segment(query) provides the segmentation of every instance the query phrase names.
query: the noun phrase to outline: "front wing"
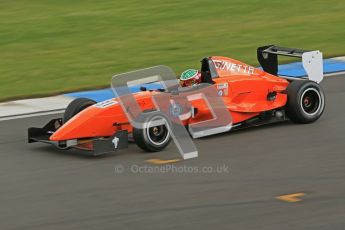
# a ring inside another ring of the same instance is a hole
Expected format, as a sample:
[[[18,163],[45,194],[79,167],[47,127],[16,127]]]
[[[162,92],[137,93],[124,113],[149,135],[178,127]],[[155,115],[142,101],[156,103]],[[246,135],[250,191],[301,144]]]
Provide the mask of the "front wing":
[[[28,129],[28,143],[39,142],[50,144],[55,146],[60,149],[66,149],[75,148],[83,150],[87,150],[91,152],[91,155],[100,155],[108,153],[114,152],[119,149],[128,148],[128,134],[127,130],[119,130],[109,137],[97,137],[76,139],[70,140],[56,141],[52,141],[49,139],[51,135],[61,127],[63,123],[61,118],[51,120],[42,128],[32,127]]]

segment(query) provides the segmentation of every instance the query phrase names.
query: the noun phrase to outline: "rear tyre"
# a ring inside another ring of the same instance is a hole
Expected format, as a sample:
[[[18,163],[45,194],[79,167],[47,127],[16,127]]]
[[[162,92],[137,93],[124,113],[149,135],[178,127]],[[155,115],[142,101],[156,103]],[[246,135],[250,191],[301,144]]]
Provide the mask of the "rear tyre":
[[[167,147],[171,140],[171,136],[168,127],[168,121],[165,116],[158,113],[152,113],[152,115],[145,116],[139,121],[143,124],[146,123],[148,128],[144,128],[140,129],[133,127],[133,138],[136,144],[142,149],[147,152],[156,152],[161,151]],[[159,125],[151,127],[149,126],[155,121],[161,120],[159,119],[163,119],[167,124]]]
[[[87,98],[78,98],[74,100],[73,100],[67,107],[65,111],[63,119],[64,123],[65,123],[77,114],[88,107],[96,103],[95,101]]]
[[[287,88],[288,99],[286,111],[289,118],[293,121],[297,123],[310,123],[315,121],[320,118],[324,111],[325,105],[325,97],[324,92],[320,85],[312,81],[294,80]]]

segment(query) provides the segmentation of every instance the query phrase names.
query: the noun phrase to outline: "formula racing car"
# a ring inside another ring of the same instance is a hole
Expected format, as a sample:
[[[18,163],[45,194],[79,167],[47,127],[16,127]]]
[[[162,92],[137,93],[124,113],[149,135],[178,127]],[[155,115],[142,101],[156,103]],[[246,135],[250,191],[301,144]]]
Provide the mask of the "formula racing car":
[[[256,68],[232,58],[217,56],[202,58],[200,71],[202,85],[213,89],[217,92],[216,96],[222,100],[231,119],[230,126],[221,130],[226,131],[265,124],[289,120],[298,123],[311,123],[320,118],[325,108],[325,93],[319,84],[323,78],[322,55],[321,51],[307,51],[299,49],[294,49],[270,45],[257,48],[257,55],[261,68]],[[149,152],[161,151],[170,143],[171,133],[166,124],[158,124],[154,126],[134,126],[128,116],[131,112],[132,107],[121,104],[119,96],[99,103],[90,99],[84,98],[77,98],[68,105],[63,117],[51,120],[42,128],[28,128],[28,142],[42,142],[52,144],[61,149],[75,148],[90,151],[94,155],[103,154],[127,147],[129,141],[133,141],[142,149]],[[140,113],[145,114],[159,110],[153,100],[156,95],[167,96],[173,103],[166,103],[166,110],[173,114],[177,114],[184,127],[211,119],[213,114],[208,103],[202,98],[188,99],[187,103],[177,107],[173,102],[176,97],[181,97],[186,90],[179,87],[166,87],[160,86],[156,89],[150,90],[139,82],[140,91],[132,94],[134,99],[141,109]],[[278,75],[278,59],[279,55],[301,58],[303,66],[306,72],[306,77],[300,79]],[[155,121],[155,116],[145,116],[145,122]],[[193,92],[194,87],[190,87],[187,91]],[[135,72],[136,76],[140,76],[140,72]],[[200,137],[191,135],[195,138]]]

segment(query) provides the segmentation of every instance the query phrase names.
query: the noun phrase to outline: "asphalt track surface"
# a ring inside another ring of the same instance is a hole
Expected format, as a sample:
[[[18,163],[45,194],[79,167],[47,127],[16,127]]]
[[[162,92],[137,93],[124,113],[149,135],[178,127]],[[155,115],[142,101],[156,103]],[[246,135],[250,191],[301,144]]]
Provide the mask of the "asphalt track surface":
[[[323,83],[327,98],[325,115],[313,125],[298,125],[289,122],[214,136],[195,141],[200,154],[198,158],[172,164],[176,168],[170,172],[136,173],[138,167],[155,170],[154,167],[167,167],[167,165],[154,165],[144,161],[151,158],[171,159],[179,156],[174,144],[170,145],[166,151],[158,154],[145,154],[132,143],[128,150],[101,157],[90,157],[76,151],[61,151],[40,143],[26,144],[26,129],[30,126],[39,126],[57,115],[28,118],[0,122],[0,229],[121,229],[275,229],[345,229],[345,76],[327,77]],[[276,199],[280,194],[305,193],[300,202],[290,203]],[[206,165],[208,173],[191,172],[190,167],[198,167],[202,171]],[[185,166],[190,168],[184,172],[177,172]],[[222,172],[215,170],[225,165]]]

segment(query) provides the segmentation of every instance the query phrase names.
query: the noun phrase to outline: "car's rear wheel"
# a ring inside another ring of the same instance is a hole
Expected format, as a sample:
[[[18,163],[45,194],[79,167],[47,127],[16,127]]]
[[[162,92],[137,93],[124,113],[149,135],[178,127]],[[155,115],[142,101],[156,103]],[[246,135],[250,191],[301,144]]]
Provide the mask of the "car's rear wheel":
[[[142,149],[148,152],[156,152],[161,151],[168,146],[171,140],[171,136],[168,127],[168,121],[165,116],[158,113],[152,113],[152,115],[143,116],[143,119],[139,122],[142,124],[147,124],[141,128],[137,128],[133,127],[133,138],[136,144]],[[165,124],[155,125],[157,126],[152,126],[153,123],[160,120],[164,120]]]
[[[95,101],[87,98],[78,98],[70,102],[70,103],[67,107],[64,114],[63,121],[65,123],[77,114],[88,107],[96,103]]]
[[[288,99],[286,111],[289,118],[293,121],[299,123],[310,123],[315,121],[321,117],[324,111],[325,105],[325,97],[324,92],[320,85],[312,81],[296,80],[291,83],[287,88]]]

